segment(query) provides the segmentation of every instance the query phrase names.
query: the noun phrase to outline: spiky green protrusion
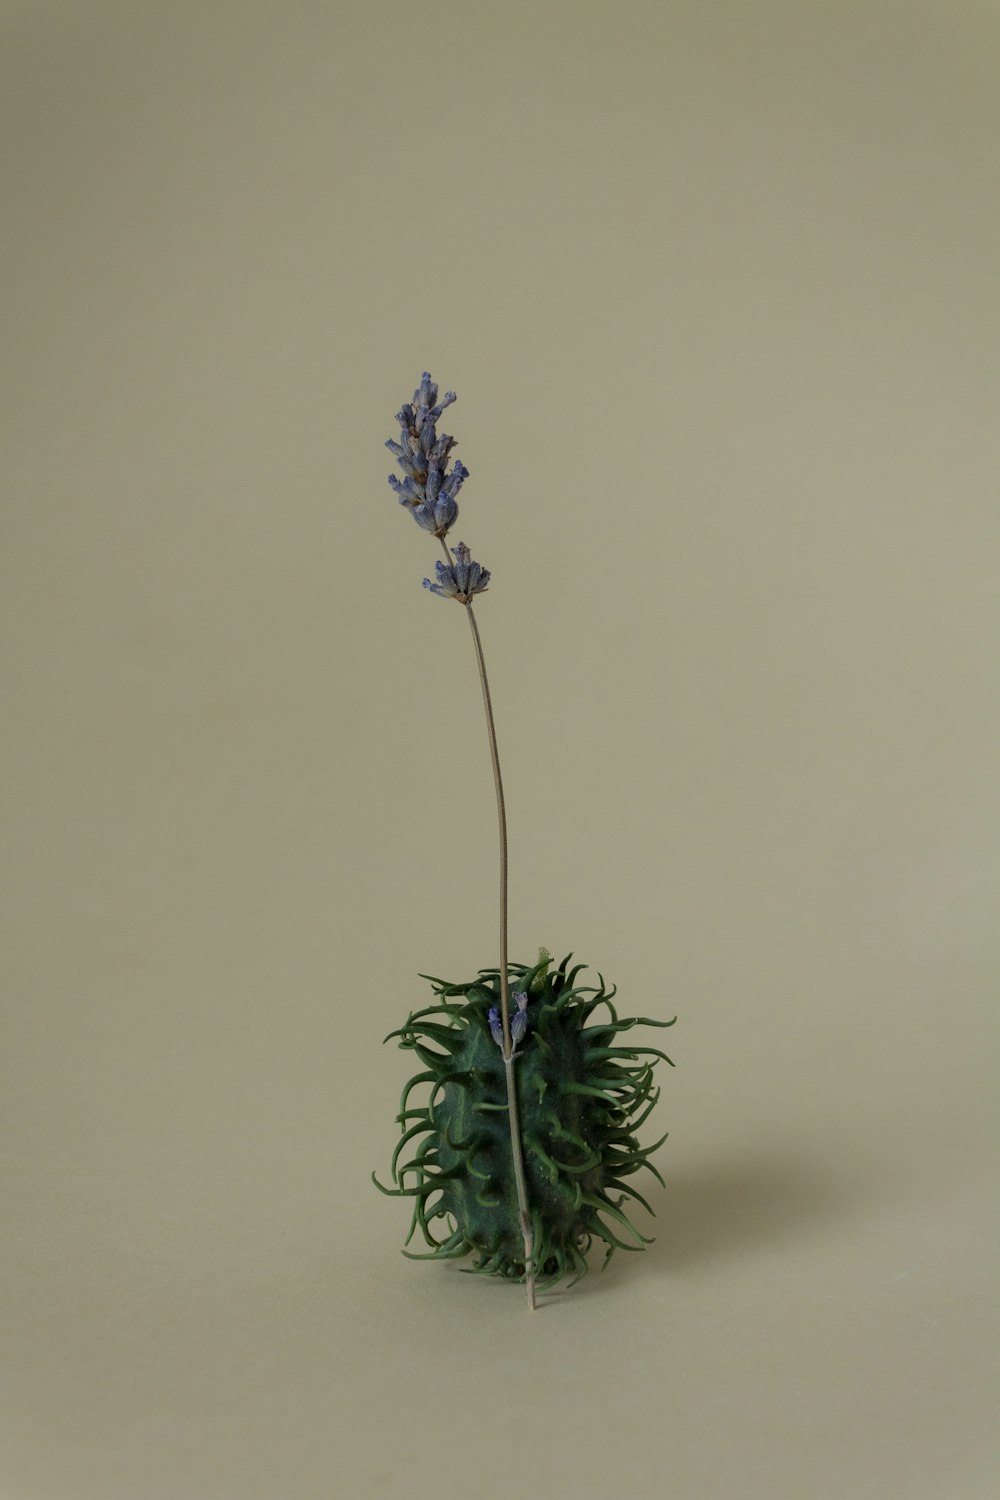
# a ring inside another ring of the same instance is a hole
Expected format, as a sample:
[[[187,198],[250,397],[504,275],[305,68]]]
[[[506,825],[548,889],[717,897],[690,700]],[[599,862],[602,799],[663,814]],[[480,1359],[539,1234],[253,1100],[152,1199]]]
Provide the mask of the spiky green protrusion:
[[[645,1166],[662,1182],[649,1157],[667,1137],[641,1148],[635,1134],[660,1098],[652,1076],[657,1061],[672,1061],[655,1047],[615,1045],[617,1034],[640,1024],[663,1027],[674,1024],[643,1018],[619,1019],[612,1003],[615,990],[574,984],[584,965],[568,970],[570,954],[553,973],[548,953],[533,967],[510,965],[510,982],[528,994],[528,1033],[517,1053],[515,1071],[533,1235],[535,1271],[542,1284],[552,1285],[570,1273],[575,1281],[587,1271],[586,1253],[595,1237],[607,1245],[605,1265],[617,1248],[636,1250],[651,1242],[632,1225],[621,1206],[628,1196],[653,1212],[645,1198],[625,1180]],[[490,968],[469,984],[455,985],[429,977],[439,1002],[411,1014],[405,1026],[391,1034],[425,1066],[404,1088],[398,1118],[403,1133],[392,1159],[393,1189],[377,1184],[384,1193],[414,1198],[414,1213],[406,1245],[419,1225],[430,1251],[403,1253],[417,1259],[449,1259],[476,1253],[475,1272],[520,1280],[525,1277],[524,1252],[512,1166],[503,1060],[489,1028],[489,1009],[500,1001],[499,970]],[[410,1092],[420,1083],[431,1085],[423,1107],[409,1107]],[[438,1218],[449,1231],[436,1239],[431,1226]],[[400,1166],[400,1157],[408,1143],[415,1142],[413,1155]],[[601,1022],[590,1019],[602,1005],[611,1019]]]

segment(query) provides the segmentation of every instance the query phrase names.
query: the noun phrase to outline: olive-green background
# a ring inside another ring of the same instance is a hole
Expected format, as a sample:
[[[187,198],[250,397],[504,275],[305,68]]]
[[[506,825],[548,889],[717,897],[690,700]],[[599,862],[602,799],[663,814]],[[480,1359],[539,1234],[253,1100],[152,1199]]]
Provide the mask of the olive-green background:
[[[998,11],[994,4],[703,0],[32,3],[3,5],[3,1053],[3,1500],[327,1500],[663,1494],[678,1500],[973,1500],[993,1494],[995,1188],[989,1084],[997,972],[996,466]],[[493,678],[512,827],[512,956],[571,950],[619,984],[624,1007],[678,1019],[660,1118],[666,1191],[652,1184],[657,1243],[527,1314],[518,1290],[399,1256],[408,1212],[367,1180],[387,1165],[406,1057],[380,1041],[426,995],[418,971],[462,978],[497,960],[494,801],[470,641],[459,610],[421,591],[436,549],[392,499],[384,441],[424,367],[461,398],[446,420],[471,471],[456,532],[495,575],[478,611]]]

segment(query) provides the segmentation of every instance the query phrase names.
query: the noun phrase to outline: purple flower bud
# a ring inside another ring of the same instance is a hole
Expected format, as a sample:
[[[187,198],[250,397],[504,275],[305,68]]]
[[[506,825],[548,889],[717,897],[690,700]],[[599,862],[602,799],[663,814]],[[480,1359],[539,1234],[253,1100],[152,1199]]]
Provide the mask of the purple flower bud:
[[[432,409],[430,414],[433,421],[437,421],[445,409],[458,399],[454,392],[446,392],[442,401],[435,405]]]
[[[455,499],[465,479],[468,475],[468,471],[460,460],[456,460],[454,467],[442,487]]]
[[[433,382],[430,373],[426,371],[422,375],[421,384],[414,393],[413,404],[424,408],[430,408],[436,403],[438,388]]]
[[[424,504],[424,495],[423,488],[419,483],[416,478],[410,475],[401,483],[394,475],[390,475],[387,480],[396,493],[400,504],[412,509],[420,507]]]
[[[450,495],[442,493],[437,499],[434,505],[434,535],[444,535],[454,523],[458,514],[458,506]]]

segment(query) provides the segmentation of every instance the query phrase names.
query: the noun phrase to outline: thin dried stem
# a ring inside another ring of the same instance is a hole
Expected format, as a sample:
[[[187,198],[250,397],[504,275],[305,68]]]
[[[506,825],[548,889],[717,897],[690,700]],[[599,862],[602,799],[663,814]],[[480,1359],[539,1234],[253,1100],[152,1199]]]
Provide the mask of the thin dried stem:
[[[505,802],[498,752],[495,722],[481,639],[471,602],[466,599],[465,606],[472,633],[484,704],[497,803],[500,853],[500,1002],[503,1041],[502,1052],[505,1071],[512,1156],[518,1207],[519,1224],[524,1242],[525,1270],[529,1308],[533,1311],[536,1305],[532,1224],[529,1210],[514,1069],[515,1053],[513,1049],[510,1022],[508,966],[508,842]],[[447,558],[448,550],[442,538],[441,544]]]

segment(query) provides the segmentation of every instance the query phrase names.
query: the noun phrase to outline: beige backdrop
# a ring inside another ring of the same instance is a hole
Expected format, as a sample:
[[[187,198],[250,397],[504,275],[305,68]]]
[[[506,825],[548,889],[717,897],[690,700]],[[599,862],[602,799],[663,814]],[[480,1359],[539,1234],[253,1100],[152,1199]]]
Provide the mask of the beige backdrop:
[[[22,3],[4,5],[4,906],[4,1500],[389,1500],[665,1494],[676,1500],[975,1500],[992,1494],[993,1187],[988,1079],[998,965],[995,454],[997,6],[912,0],[509,0]],[[388,1162],[406,1057],[380,1041],[426,993],[419,970],[459,978],[497,960],[495,813],[470,644],[460,613],[420,589],[437,554],[386,487],[393,414],[426,368],[461,395],[447,422],[471,471],[457,531],[495,575],[479,614],[493,675],[512,824],[512,954],[570,950],[618,982],[626,1007],[679,1017],[664,1097],[655,1245],[528,1314],[516,1290],[399,1256],[408,1213],[367,1181]]]

